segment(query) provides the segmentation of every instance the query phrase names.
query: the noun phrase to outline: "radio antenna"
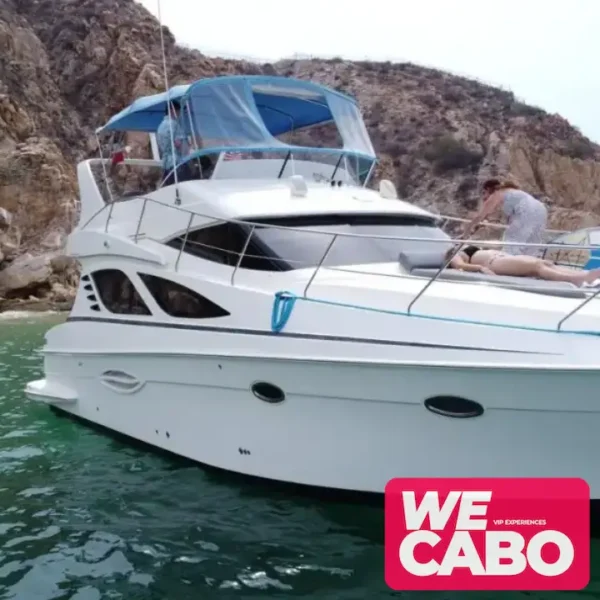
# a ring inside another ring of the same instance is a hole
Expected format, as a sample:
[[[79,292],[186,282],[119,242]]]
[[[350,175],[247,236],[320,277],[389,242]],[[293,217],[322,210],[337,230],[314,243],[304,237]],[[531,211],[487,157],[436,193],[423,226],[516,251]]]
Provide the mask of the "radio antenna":
[[[167,102],[168,112],[170,119],[169,123],[171,150],[173,161],[173,170],[175,190],[175,204],[179,205],[181,202],[179,194],[178,181],[177,165],[175,161],[175,145],[173,127],[173,120],[174,115],[169,92],[169,86],[167,70],[165,46],[163,29],[161,11],[161,0],[157,0],[158,16],[160,34],[163,71],[165,90],[167,97]]]

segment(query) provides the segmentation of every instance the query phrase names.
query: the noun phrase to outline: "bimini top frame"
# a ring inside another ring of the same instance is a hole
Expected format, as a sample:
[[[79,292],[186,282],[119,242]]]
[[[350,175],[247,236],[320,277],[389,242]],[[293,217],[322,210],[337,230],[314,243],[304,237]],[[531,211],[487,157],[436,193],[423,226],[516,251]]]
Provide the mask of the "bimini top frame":
[[[183,109],[181,123],[187,134],[194,138],[195,156],[224,151],[260,150],[269,152],[285,150],[306,152],[308,148],[284,143],[278,136],[289,132],[330,122],[336,125],[343,144],[342,148],[315,148],[316,151],[342,153],[375,162],[376,156],[358,105],[354,98],[313,82],[274,76],[226,76],[201,80],[185,85],[174,86],[168,92],[140,98],[113,117],[96,132],[134,131],[155,132],[165,116],[167,99],[178,99]]]

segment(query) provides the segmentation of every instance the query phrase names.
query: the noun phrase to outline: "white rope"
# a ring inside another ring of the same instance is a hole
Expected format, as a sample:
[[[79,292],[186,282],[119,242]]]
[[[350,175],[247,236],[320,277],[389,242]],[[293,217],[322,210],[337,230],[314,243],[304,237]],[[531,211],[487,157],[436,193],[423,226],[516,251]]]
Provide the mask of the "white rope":
[[[174,135],[172,123],[173,118],[171,101],[169,93],[169,87],[167,71],[165,47],[161,13],[161,4],[160,0],[157,0],[158,16],[161,44],[161,50],[162,56],[165,91],[167,95],[167,103],[168,113],[170,118],[169,125],[171,146],[171,150],[173,159],[173,170],[176,193],[176,198],[175,203],[180,204],[178,193],[178,182],[177,165],[175,159],[175,152]]]

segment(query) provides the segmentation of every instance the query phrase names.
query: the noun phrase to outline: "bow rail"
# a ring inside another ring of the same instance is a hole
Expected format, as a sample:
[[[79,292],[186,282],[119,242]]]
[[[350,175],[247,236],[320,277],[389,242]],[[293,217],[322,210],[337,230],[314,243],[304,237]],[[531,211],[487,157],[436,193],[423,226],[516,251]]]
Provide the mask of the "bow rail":
[[[334,233],[313,228],[302,228],[302,232],[326,235],[330,240],[307,282],[302,296],[306,298],[312,284],[323,266],[331,249],[337,240],[342,237],[420,242],[431,244],[455,245],[452,253],[430,278],[409,273],[386,274],[332,266],[327,266],[327,270],[369,275],[384,276],[405,279],[426,279],[424,285],[409,304],[407,311],[409,315],[415,304],[440,277],[451,261],[461,248],[470,244],[493,248],[516,246],[543,249],[565,249],[565,244],[504,242],[500,240],[462,239],[441,239],[341,232]],[[269,228],[293,232],[297,230],[293,227],[220,217],[189,210],[180,206],[166,203],[144,196],[138,196],[137,199],[142,201],[135,232],[131,237],[136,244],[141,239],[151,239],[141,231],[148,204],[158,205],[166,210],[175,210],[188,215],[187,227],[180,236],[182,240],[175,263],[175,271],[178,271],[180,259],[187,244],[198,242],[189,242],[187,237],[192,229],[196,217],[211,219],[217,222],[227,222],[250,227],[244,246],[238,255],[231,276],[231,285],[235,285],[235,278],[244,257],[254,258],[246,252],[256,228]],[[565,322],[598,297],[599,289],[580,289],[585,297],[557,323],[556,331],[560,331]],[[115,204],[111,202],[95,213],[80,229],[86,229],[99,219],[103,213],[107,213],[105,221],[99,225],[108,232]],[[518,287],[496,284],[491,277],[488,283],[525,291],[534,291],[537,286],[527,283],[527,278],[523,278],[523,284]],[[572,250],[594,250],[599,246],[567,245]],[[462,281],[452,279],[451,284],[478,285],[480,281]],[[208,246],[221,251],[234,253],[226,249]],[[454,217],[444,217],[462,222],[467,221]],[[289,262],[300,262],[285,258]],[[152,240],[160,243],[163,240]]]

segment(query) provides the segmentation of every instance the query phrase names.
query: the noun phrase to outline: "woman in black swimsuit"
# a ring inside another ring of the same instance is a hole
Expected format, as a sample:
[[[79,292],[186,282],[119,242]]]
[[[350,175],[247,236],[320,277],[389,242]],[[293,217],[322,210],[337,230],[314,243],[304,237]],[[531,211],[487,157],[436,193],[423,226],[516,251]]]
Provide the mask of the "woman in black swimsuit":
[[[527,255],[510,255],[494,249],[485,249],[475,246],[468,246],[459,251],[452,259],[448,266],[459,270],[509,276],[536,277],[543,280],[569,282],[579,286],[591,283],[600,278],[600,268],[587,271],[558,266],[550,261]],[[446,255],[446,261],[456,249],[452,247]]]
[[[478,247],[471,245],[463,248],[454,256],[448,265],[449,268],[470,272],[477,272],[492,275],[496,274],[492,270],[480,264],[476,264],[472,263],[472,257],[482,249]],[[450,248],[444,257],[447,261],[451,254],[455,252],[455,248]]]

